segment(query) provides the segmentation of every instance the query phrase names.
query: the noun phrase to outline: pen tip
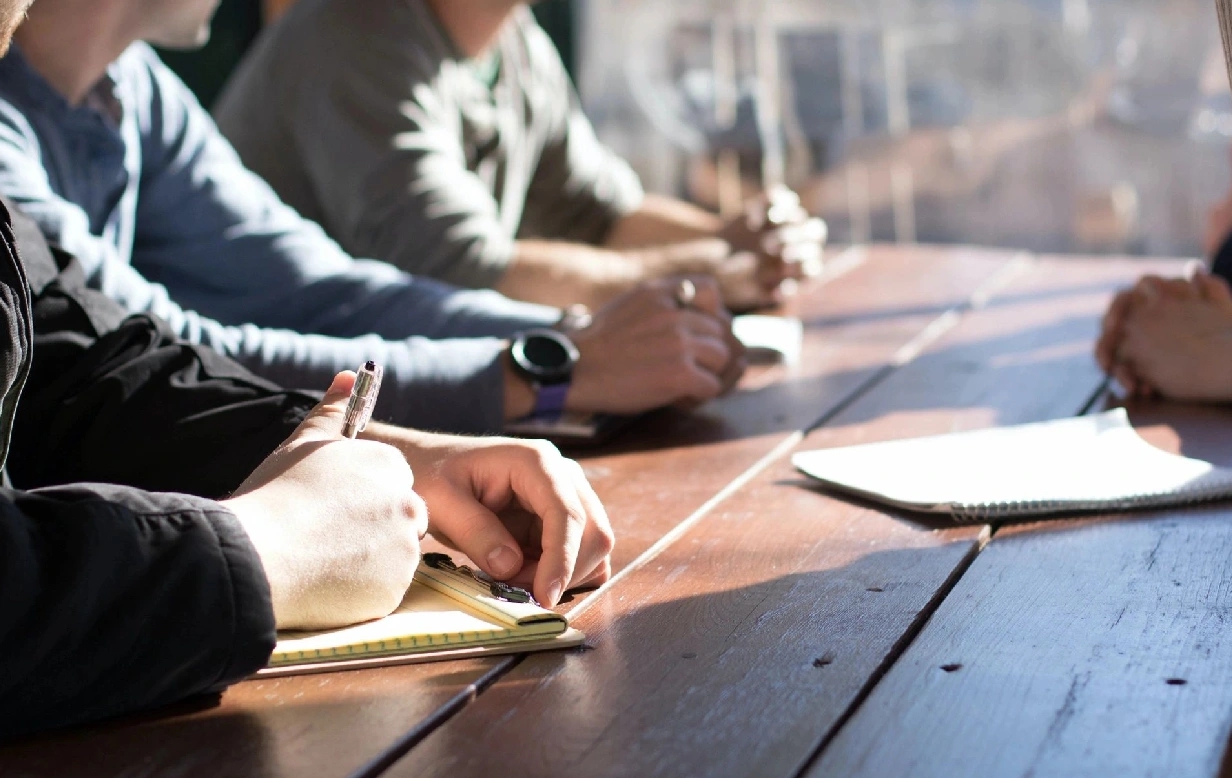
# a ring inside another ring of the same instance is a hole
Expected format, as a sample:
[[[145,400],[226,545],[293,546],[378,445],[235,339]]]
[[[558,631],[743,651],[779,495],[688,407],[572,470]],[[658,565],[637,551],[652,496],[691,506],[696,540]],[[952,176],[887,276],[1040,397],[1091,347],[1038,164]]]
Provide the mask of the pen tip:
[[[369,371],[374,371],[376,367],[375,361],[370,360],[365,363],[365,369]]]

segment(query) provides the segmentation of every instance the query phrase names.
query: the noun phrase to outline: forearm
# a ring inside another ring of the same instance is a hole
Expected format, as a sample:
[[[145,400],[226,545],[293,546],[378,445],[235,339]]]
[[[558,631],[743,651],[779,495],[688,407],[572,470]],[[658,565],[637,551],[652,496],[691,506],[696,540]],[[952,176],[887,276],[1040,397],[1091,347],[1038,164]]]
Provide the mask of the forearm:
[[[725,228],[722,219],[718,216],[686,202],[672,198],[647,194],[639,209],[617,222],[607,237],[605,246],[614,249],[640,248],[714,237]]]
[[[562,242],[522,241],[518,243],[517,258],[497,289],[507,295],[539,300],[561,307],[579,303],[597,309],[647,280],[677,275],[715,275],[731,253],[726,242],[713,238],[702,239],[619,250]]]
[[[526,240],[517,242],[513,259],[497,286],[497,291],[508,297],[562,308],[579,303],[595,308],[644,279],[646,272],[643,264],[631,254],[582,244],[556,241]]]
[[[161,705],[195,694],[216,691],[263,667],[274,644],[274,620],[264,571],[254,549],[232,514],[215,503],[181,495],[145,493],[113,486],[78,486],[31,492],[0,491],[0,591],[0,657],[0,737],[77,723]]]

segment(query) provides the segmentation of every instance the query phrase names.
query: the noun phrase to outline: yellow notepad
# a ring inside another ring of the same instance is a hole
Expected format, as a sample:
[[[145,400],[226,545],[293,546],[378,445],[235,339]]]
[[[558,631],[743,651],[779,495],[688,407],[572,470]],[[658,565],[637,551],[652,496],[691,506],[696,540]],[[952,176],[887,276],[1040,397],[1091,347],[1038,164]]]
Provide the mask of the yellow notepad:
[[[481,655],[517,653],[575,646],[583,642],[584,634],[569,627],[566,617],[529,602],[514,602],[494,596],[490,586],[462,570],[441,569],[422,562],[399,609],[382,619],[338,629],[281,633],[268,665],[259,675],[283,675],[385,665],[402,664]]]

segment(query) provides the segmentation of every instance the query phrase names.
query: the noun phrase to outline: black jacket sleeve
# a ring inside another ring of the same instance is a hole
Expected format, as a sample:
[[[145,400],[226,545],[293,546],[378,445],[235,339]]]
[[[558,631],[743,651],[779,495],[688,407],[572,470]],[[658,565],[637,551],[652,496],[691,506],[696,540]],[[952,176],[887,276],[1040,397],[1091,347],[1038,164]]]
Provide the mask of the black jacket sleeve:
[[[61,252],[49,249],[34,223],[14,211],[15,233],[33,293],[34,359],[16,417],[8,467],[15,486],[26,488],[83,481],[117,483],[153,491],[174,491],[210,497],[228,495],[294,429],[319,398],[319,394],[284,390],[256,377],[212,349],[179,342],[162,322],[147,316],[128,316],[118,303],[87,287],[79,263]]]
[[[260,559],[235,517],[220,504],[184,494],[149,493],[131,487],[212,495],[230,491],[292,430],[315,400],[309,395],[284,391],[252,377],[215,353],[180,344],[150,317],[127,317],[111,301],[86,289],[78,267],[65,256],[56,259],[30,224],[14,211],[15,243],[4,207],[0,210],[0,437],[13,425],[7,465],[17,484],[25,488],[85,481],[125,484],[61,486],[24,492],[0,487],[0,738],[159,705],[220,688],[258,670],[267,660],[275,639],[270,593]]]
[[[274,644],[274,623],[266,579],[255,552],[234,516],[217,503],[184,495],[152,494],[110,485],[79,485],[25,493],[0,489],[0,738],[165,704],[195,693],[212,691],[248,676],[264,665]]]

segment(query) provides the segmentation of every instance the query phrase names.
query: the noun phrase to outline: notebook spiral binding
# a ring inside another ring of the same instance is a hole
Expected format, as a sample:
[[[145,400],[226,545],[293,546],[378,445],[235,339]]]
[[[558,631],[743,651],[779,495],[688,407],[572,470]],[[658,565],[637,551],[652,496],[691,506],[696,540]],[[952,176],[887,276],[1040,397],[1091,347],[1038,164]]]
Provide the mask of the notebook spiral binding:
[[[1161,507],[1183,507],[1227,497],[1232,491],[1232,481],[1224,473],[1208,473],[1215,478],[1200,478],[1181,490],[1150,493],[1112,500],[1046,500],[972,504],[954,504],[950,506],[950,515],[955,522],[965,524],[1002,522],[1014,519],[1043,516],[1058,513],[1118,510],[1130,511]]]

